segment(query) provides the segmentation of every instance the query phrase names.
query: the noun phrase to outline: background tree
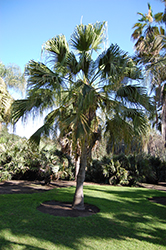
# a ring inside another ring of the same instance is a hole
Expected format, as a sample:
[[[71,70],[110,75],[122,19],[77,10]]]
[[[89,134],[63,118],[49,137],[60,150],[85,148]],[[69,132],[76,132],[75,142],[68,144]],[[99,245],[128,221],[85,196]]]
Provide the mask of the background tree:
[[[0,132],[2,128],[2,122],[4,122],[8,123],[10,119],[9,116],[10,118],[10,108],[13,101],[13,98],[12,97],[7,90],[6,85],[3,79],[0,76]]]
[[[11,105],[14,99],[13,98],[10,93],[10,89],[13,88],[14,90],[18,90],[22,92],[22,95],[25,91],[26,82],[25,79],[24,74],[22,74],[20,69],[19,66],[10,64],[12,65],[5,66],[1,61],[0,63],[0,129],[1,131],[2,122],[4,122],[7,124],[9,123],[10,119],[10,111]]]
[[[147,14],[143,14],[139,12],[138,13],[141,17],[138,21],[133,27],[134,30],[131,37],[135,43],[134,46],[138,56],[142,58],[145,57],[147,58],[149,55],[149,58],[153,57],[154,55],[159,54],[161,47],[158,48],[156,41],[156,39],[159,39],[159,37],[165,35],[165,30],[163,26],[164,22],[164,16],[165,16],[163,12],[158,13],[153,15],[152,9],[150,4],[148,4],[148,12]]]
[[[79,147],[80,163],[75,194],[73,204],[73,209],[84,209],[83,183],[85,178],[85,170],[87,166],[88,157],[90,154],[94,143],[98,138],[101,130],[107,130],[114,141],[120,139],[129,142],[132,134],[135,133],[145,132],[147,122],[144,111],[145,109],[149,110],[151,108],[150,99],[147,97],[145,88],[131,83],[131,80],[141,79],[141,72],[136,66],[134,62],[125,52],[121,51],[118,45],[111,44],[109,48],[105,50],[94,60],[93,52],[99,52],[104,41],[105,37],[105,22],[93,24],[82,25],[77,25],[68,44],[64,35],[54,37],[45,43],[42,51],[46,57],[47,64],[30,60],[26,67],[26,74],[28,78],[27,98],[22,100],[15,101],[13,105],[13,121],[16,122],[22,117],[26,117],[29,113],[35,114],[49,109],[49,113],[45,118],[44,125],[40,128],[31,136],[30,140],[39,143],[42,134],[48,134],[54,126],[59,129],[61,138],[70,133],[70,140],[72,144],[72,152],[75,156]],[[100,112],[104,113],[105,118],[105,122],[101,121]]]
[[[10,64],[6,66],[1,62],[0,63],[0,76],[4,81],[6,85],[8,90],[13,89],[16,91],[21,91],[22,95],[25,94],[26,84],[26,82],[25,77],[23,72],[22,74],[20,67],[18,65],[14,64]]]
[[[166,64],[166,44],[165,27],[166,19],[165,12],[155,13],[157,14],[153,15],[152,10],[150,4],[148,4],[148,14],[143,15],[142,13],[137,13],[142,16],[138,21],[133,27],[134,31],[132,35],[133,40],[136,41],[135,45],[136,55],[137,61],[142,65],[145,70],[147,77],[150,82],[152,92],[155,91],[154,98],[154,102],[156,107],[155,112],[155,119],[154,123],[158,129],[162,132],[163,139],[166,141],[166,105],[165,86],[166,76],[165,72]]]

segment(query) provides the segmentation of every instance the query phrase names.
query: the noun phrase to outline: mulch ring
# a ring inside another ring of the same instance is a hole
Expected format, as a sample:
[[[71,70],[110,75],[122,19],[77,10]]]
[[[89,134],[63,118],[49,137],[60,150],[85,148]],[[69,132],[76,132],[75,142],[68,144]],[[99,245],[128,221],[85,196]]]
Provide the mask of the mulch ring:
[[[149,201],[152,202],[164,205],[166,205],[166,197],[151,197],[153,198],[148,198]]]
[[[26,193],[30,193],[43,192],[56,188],[65,187],[76,186],[76,185],[75,181],[55,181],[48,185],[44,185],[44,183],[37,181],[32,181],[34,182],[29,181],[13,180],[9,181],[0,183],[0,194]],[[89,204],[85,204],[85,210],[81,211],[72,209],[72,205],[71,203],[55,201],[49,201],[42,203],[37,209],[42,212],[50,214],[55,216],[70,217],[76,217],[80,216],[81,217],[90,216],[100,211],[98,207]],[[139,186],[144,188],[155,189],[159,190],[166,191],[166,183],[160,183],[160,185],[156,185],[146,184],[141,183]],[[151,202],[159,203],[163,205],[166,205],[166,197],[154,197],[147,199]],[[84,185],[94,185],[94,183],[89,183],[85,182]],[[99,185],[101,184],[96,184]]]
[[[72,209],[72,204],[70,203],[68,203],[56,201],[52,200],[54,201],[48,201],[43,203],[38,207],[36,208],[40,211],[44,213],[48,213],[55,216],[72,217],[83,217],[90,216],[99,212],[100,210],[99,208],[93,205],[88,204],[84,204],[85,208],[84,210],[78,210]]]
[[[165,182],[161,182],[157,185],[155,184],[139,183],[139,185],[137,186],[149,189],[153,189],[162,191],[166,191],[166,184]],[[162,196],[164,197],[154,197],[148,198],[149,201],[155,203],[161,204],[162,205],[166,205],[166,197]]]

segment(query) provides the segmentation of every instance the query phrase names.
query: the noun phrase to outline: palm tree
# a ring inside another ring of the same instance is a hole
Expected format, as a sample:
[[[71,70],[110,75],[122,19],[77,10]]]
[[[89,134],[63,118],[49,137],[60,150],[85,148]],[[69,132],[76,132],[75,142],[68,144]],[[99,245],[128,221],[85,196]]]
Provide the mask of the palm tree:
[[[0,63],[0,76],[4,81],[8,90],[11,88],[15,90],[15,91],[19,90],[23,96],[24,92],[25,94],[26,82],[25,77],[21,70],[19,66],[15,64],[10,64],[6,66],[1,62]]]
[[[21,72],[20,68],[16,65],[12,65],[6,66],[1,62],[0,63],[0,129],[1,131],[2,123],[3,122],[5,122],[7,125],[10,121],[10,111],[11,105],[14,100],[10,93],[9,92],[9,88],[14,88],[15,90],[19,90],[23,93],[25,89],[26,82],[24,76]]]
[[[135,45],[136,53],[135,57],[140,64],[142,64],[145,70],[146,74],[150,80],[150,83],[152,91],[155,91],[154,100],[155,105],[156,109],[155,115],[156,119],[154,123],[162,132],[163,139],[165,140],[165,146],[166,144],[166,103],[165,86],[166,76],[165,72],[166,62],[166,36],[164,26],[166,23],[166,16],[165,12],[161,12],[154,15],[152,13],[151,7],[148,3],[148,15],[143,15],[142,13],[138,13],[142,18],[132,27],[135,29],[132,35],[133,40],[136,41]],[[165,0],[161,2],[163,2],[166,4]]]
[[[42,134],[48,134],[54,126],[59,129],[61,138],[69,133],[72,144],[72,153],[76,155],[79,148],[80,164],[77,179],[76,189],[73,201],[73,209],[84,209],[84,204],[83,185],[85,177],[85,171],[87,164],[87,160],[93,147],[95,141],[99,138],[102,123],[99,116],[99,110],[105,113],[106,120],[105,129],[110,131],[110,135],[119,138],[129,141],[133,133],[145,132],[146,128],[146,118],[143,111],[151,107],[149,98],[147,97],[145,89],[137,85],[132,85],[130,80],[136,80],[142,77],[140,71],[136,66],[133,60],[125,52],[121,51],[118,45],[112,45],[106,50],[105,50],[94,60],[93,52],[99,52],[104,41],[105,37],[105,22],[93,24],[82,25],[77,25],[68,44],[64,35],[54,37],[46,42],[43,47],[42,52],[46,54],[47,64],[31,61],[26,65],[26,74],[28,78],[27,98],[22,100],[15,101],[13,105],[13,121],[16,122],[22,117],[26,117],[29,113],[44,112],[42,111],[49,108],[49,113],[45,118],[44,125],[40,128],[31,136],[30,140],[39,143]]]
[[[0,132],[2,128],[2,122],[8,123],[10,119],[9,120],[10,114],[10,108],[13,101],[13,98],[12,97],[7,90],[6,85],[3,79],[0,76]]]
[[[152,11],[151,6],[152,5],[148,4],[148,12],[147,14],[143,14],[139,12],[138,13],[141,17],[138,21],[133,27],[134,30],[131,36],[131,37],[135,42],[134,46],[136,50],[139,54],[140,56],[145,54],[152,53],[152,49],[154,45],[155,38],[158,36],[162,36],[165,35],[165,31],[163,27],[164,19],[165,16],[163,12],[158,13],[154,15],[153,15]],[[154,52],[157,52],[157,48],[156,51]],[[148,47],[147,45],[148,43]]]

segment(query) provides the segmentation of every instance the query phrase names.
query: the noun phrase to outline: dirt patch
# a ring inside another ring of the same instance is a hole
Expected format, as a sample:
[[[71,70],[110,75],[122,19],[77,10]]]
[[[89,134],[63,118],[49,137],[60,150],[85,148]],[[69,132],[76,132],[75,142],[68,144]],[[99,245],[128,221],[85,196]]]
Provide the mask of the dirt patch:
[[[49,191],[49,190],[60,187],[66,187],[75,186],[75,182],[73,181],[55,181],[48,185],[45,185],[44,182],[34,181],[15,180],[10,180],[12,181],[1,182],[0,185],[0,194],[4,194],[23,193],[32,193]]]
[[[139,182],[138,187],[141,187],[149,189],[153,189],[162,191],[166,191],[166,182],[160,182],[157,184],[152,184],[144,183],[140,183]]]

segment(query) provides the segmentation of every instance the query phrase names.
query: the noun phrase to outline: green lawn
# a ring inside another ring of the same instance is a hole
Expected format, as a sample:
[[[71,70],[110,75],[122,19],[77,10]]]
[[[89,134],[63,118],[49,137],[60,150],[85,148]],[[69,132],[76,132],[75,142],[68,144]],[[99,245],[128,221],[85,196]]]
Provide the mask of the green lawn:
[[[74,187],[66,188],[58,188],[44,193],[26,194],[16,194],[0,195],[0,250],[14,249],[23,250],[41,250],[46,249],[50,250],[57,249],[86,249],[91,250],[102,249],[133,249],[151,249],[166,249],[166,206],[149,202],[146,198],[154,196],[166,196],[166,192],[137,188],[102,186],[93,185],[93,186],[84,186],[85,202],[93,204],[101,208],[99,213],[89,217],[79,217],[75,218],[65,217],[57,217],[42,213],[35,208],[41,203],[48,200],[56,200],[68,202],[72,200],[75,188]]]

